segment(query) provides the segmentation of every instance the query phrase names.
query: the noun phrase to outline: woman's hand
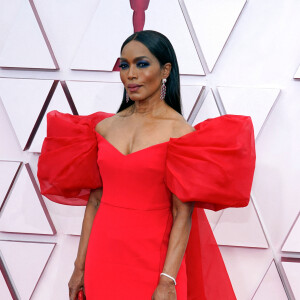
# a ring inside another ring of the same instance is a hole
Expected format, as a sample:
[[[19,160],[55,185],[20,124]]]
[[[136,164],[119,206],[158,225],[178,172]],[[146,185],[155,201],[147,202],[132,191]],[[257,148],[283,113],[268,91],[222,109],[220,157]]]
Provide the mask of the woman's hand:
[[[84,291],[84,270],[79,268],[75,267],[72,275],[70,279],[68,284],[69,290],[69,300],[77,300],[77,294],[80,289],[83,289],[83,293]]]
[[[159,283],[152,296],[151,300],[177,300],[176,291],[174,282],[170,279],[164,276],[161,276]]]
[[[82,289],[85,299],[84,280],[84,273],[85,261],[88,243],[94,219],[96,214],[102,197],[103,190],[104,189],[101,188],[92,190],[91,191],[88,203],[87,203],[83,220],[78,250],[76,259],[74,263],[74,270],[72,275],[68,284],[69,288],[69,300],[77,300],[77,295],[79,290]]]

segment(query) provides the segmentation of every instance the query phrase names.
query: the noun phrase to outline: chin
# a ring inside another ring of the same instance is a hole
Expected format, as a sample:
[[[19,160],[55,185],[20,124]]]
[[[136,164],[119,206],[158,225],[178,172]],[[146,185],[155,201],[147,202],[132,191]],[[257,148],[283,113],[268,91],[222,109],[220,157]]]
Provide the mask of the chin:
[[[132,99],[129,95],[129,98],[133,101],[140,101],[145,99],[141,99],[140,97],[133,96]]]

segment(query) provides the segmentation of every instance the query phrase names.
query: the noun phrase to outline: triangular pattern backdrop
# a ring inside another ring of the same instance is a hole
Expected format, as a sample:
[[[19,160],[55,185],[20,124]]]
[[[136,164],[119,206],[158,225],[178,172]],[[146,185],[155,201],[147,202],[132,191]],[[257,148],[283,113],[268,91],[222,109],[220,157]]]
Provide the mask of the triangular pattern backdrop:
[[[300,275],[300,207],[299,194],[300,162],[299,158],[300,140],[299,104],[300,84],[300,38],[297,30],[300,26],[299,10],[300,5],[291,0],[267,3],[256,0],[209,0],[155,0],[145,1],[145,23],[134,24],[135,1],[123,0],[99,0],[83,1],[3,0],[0,20],[0,149],[0,299],[64,300],[68,297],[67,284],[73,270],[85,207],[71,207],[53,203],[40,194],[36,174],[38,157],[46,134],[47,113],[52,110],[73,114],[87,115],[97,111],[116,112],[121,102],[123,87],[117,71],[121,44],[134,30],[149,29],[160,31],[168,37],[174,46],[180,68],[183,117],[192,125],[225,114],[241,114],[251,116],[254,126],[257,154],[256,168],[249,207],[239,209],[233,208],[216,212],[205,210],[221,252],[238,300],[289,299],[300,299],[299,279]]]

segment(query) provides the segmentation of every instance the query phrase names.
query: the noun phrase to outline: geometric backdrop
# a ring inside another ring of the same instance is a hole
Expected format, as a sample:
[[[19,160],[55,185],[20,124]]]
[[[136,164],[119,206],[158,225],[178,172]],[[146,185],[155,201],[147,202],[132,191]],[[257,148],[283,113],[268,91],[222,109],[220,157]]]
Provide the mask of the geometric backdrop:
[[[236,0],[143,0],[145,11],[145,23],[133,26],[133,12],[142,13],[132,0],[50,0],[2,0],[0,12],[0,259],[0,299],[64,300],[68,298],[68,282],[73,270],[85,207],[64,206],[50,201],[40,194],[36,173],[39,154],[46,131],[46,113],[55,109],[67,113],[85,115],[98,111],[115,113],[121,101],[123,88],[116,65],[121,44],[134,30],[151,29],[162,32],[169,38],[175,49],[180,68],[183,115],[192,125],[209,118],[228,113],[250,115],[254,124],[257,158],[250,204],[244,208],[232,208],[216,212],[205,210],[221,252],[238,299],[273,300],[300,299],[299,277],[300,273],[300,151],[300,34],[299,2],[291,0],[282,1]]]

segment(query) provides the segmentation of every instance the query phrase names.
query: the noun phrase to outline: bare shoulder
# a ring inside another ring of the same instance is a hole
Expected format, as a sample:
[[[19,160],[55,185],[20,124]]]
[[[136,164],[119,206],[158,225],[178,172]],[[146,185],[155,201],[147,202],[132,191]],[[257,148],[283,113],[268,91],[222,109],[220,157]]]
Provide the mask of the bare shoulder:
[[[119,126],[117,127],[123,126],[120,124],[124,124],[121,122],[126,119],[126,117],[130,116],[132,113],[132,107],[130,106],[121,111],[116,113],[113,115],[104,119],[97,123],[96,127],[95,125],[95,130],[104,136],[106,132],[108,132],[112,127],[113,126]]]
[[[112,124],[117,117],[118,117],[120,113],[118,113],[110,117],[105,118],[96,124],[95,129],[98,133],[103,134],[105,133]]]
[[[111,118],[106,118],[97,123],[96,127],[95,125],[95,129],[98,133],[102,134],[105,130],[105,126],[106,128],[110,123],[112,121],[108,120]]]
[[[173,118],[172,125],[172,136],[173,138],[177,138],[182,136],[188,133],[195,131],[195,128],[186,121],[182,115],[175,111],[172,114],[172,120]]]

